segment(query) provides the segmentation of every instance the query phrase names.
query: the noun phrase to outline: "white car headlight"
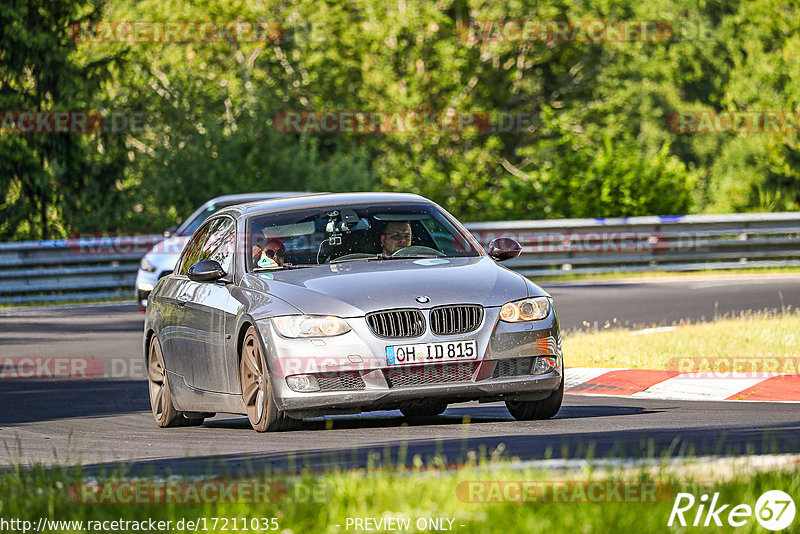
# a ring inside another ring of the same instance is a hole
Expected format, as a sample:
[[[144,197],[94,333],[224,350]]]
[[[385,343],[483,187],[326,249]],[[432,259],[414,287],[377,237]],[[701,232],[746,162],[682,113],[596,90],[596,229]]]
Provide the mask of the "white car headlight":
[[[546,297],[535,297],[507,303],[501,308],[500,315],[500,319],[506,322],[520,322],[544,319],[549,315],[551,306],[550,298]]]
[[[146,272],[155,272],[156,268],[151,264],[147,258],[148,257],[143,257],[140,262],[140,269]]]
[[[343,319],[333,316],[314,316],[303,315],[299,316],[281,316],[272,318],[272,323],[281,335],[288,338],[321,337],[327,337],[340,335],[350,331],[350,327]]]

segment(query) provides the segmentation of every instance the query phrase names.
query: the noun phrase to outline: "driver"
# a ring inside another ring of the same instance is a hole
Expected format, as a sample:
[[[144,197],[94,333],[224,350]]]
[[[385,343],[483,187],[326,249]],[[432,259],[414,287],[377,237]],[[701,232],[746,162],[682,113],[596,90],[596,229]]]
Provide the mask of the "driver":
[[[383,254],[391,255],[403,248],[410,246],[412,241],[412,235],[410,222],[406,221],[400,221],[396,222],[390,222],[386,224],[380,237]]]

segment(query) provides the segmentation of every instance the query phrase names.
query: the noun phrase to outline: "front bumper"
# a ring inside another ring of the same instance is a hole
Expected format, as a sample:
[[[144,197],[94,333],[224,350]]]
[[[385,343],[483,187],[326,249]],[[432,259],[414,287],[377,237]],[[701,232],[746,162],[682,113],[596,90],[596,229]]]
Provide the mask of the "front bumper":
[[[511,379],[487,379],[480,381],[406,387],[391,390],[387,388],[372,388],[355,391],[317,392],[297,394],[302,396],[283,396],[280,401],[276,398],[279,408],[299,417],[308,417],[337,411],[354,412],[395,409],[405,402],[426,399],[446,399],[451,403],[477,400],[481,401],[504,400],[541,400],[559,387],[561,380],[561,373],[551,373],[543,376],[520,377]]]
[[[258,322],[268,363],[275,402],[281,410],[304,416],[342,411],[365,411],[395,408],[407,401],[433,398],[459,402],[474,400],[536,400],[546,397],[561,385],[563,372],[560,331],[555,310],[544,320],[513,324],[498,321],[499,308],[486,308],[482,325],[475,331],[468,334],[449,336],[436,336],[429,332],[417,339],[391,340],[376,338],[363,318],[346,318],[352,329],[348,334],[324,339],[286,339],[276,333],[269,320]],[[386,365],[386,346],[406,344],[466,340],[476,340],[479,359],[455,362],[404,366]],[[286,378],[300,373],[340,380],[342,387],[338,389],[307,392],[294,391],[287,385]],[[532,374],[536,359],[545,356],[553,357],[557,363],[554,369],[544,374]]]

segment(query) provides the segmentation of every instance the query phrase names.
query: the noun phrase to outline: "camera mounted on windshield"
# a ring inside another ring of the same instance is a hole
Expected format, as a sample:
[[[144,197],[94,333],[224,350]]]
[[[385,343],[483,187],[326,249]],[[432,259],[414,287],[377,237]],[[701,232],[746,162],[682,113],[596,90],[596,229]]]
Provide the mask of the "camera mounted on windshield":
[[[340,245],[342,242],[342,233],[349,233],[355,230],[366,230],[370,228],[370,224],[368,220],[364,219],[360,219],[354,210],[349,208],[338,210],[334,210],[327,213],[329,219],[326,225],[326,232],[329,236],[326,242],[331,245]]]

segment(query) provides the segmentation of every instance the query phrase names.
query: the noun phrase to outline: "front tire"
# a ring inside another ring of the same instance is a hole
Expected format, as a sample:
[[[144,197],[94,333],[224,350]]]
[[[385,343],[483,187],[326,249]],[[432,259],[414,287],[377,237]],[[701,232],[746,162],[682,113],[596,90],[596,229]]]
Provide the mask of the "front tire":
[[[274,400],[269,373],[259,339],[254,327],[250,326],[247,331],[243,342],[240,366],[240,379],[243,400],[248,418],[253,429],[259,432],[276,431],[286,430],[298,426],[300,421],[291,418],[278,408]]]
[[[564,379],[562,375],[560,387],[554,391],[545,399],[534,401],[513,401],[509,400],[505,401],[508,410],[514,419],[522,421],[533,420],[540,420],[552,418],[558,413],[562,404],[564,389]]]

